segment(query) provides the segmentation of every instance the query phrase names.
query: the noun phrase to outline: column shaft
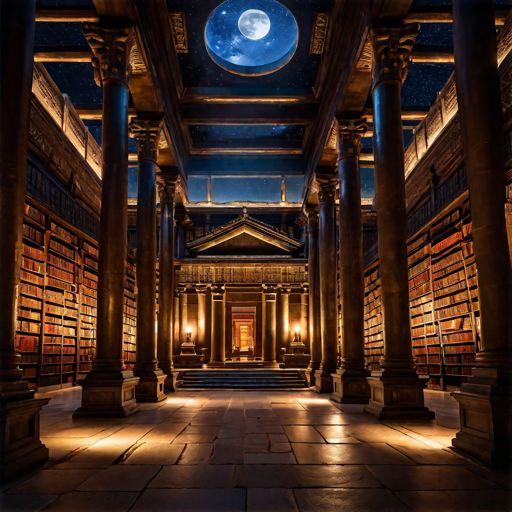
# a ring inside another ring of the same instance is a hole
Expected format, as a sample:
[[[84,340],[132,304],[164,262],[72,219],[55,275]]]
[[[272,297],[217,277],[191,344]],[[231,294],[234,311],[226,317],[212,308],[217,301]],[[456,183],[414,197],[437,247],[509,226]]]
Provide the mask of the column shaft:
[[[180,331],[180,346],[187,341],[188,320],[187,299],[187,288],[183,287],[184,288],[180,288],[179,297],[179,309]]]
[[[276,295],[274,287],[270,287],[265,289],[263,294],[264,298],[264,306],[265,310],[262,347],[262,355],[263,365],[271,367],[276,365]]]
[[[212,331],[211,354],[210,366],[223,366],[225,359],[225,309],[224,290],[220,287],[216,287],[212,289]]]
[[[174,206],[176,177],[164,175],[164,173],[160,173],[159,181],[160,203],[160,235],[159,258],[159,307],[157,341],[157,356],[160,368],[167,374],[168,378],[165,383],[166,389],[174,389],[173,373],[172,369],[173,363],[174,319]]]
[[[474,252],[477,270],[481,328],[480,349],[476,356],[476,365],[466,383],[462,384],[460,392],[451,393],[459,403],[460,415],[460,430],[452,442],[454,446],[465,451],[489,464],[512,465],[512,351],[512,328],[510,259],[506,232],[504,170],[505,159],[502,109],[499,78],[497,66],[497,49],[493,2],[489,0],[453,0],[453,21],[456,86],[473,227]]]
[[[280,321],[278,325],[280,346],[278,347],[276,342],[276,354],[279,355],[282,348],[286,348],[287,352],[289,349],[290,340],[289,315],[289,294],[290,290],[281,287],[278,292],[278,296],[279,303],[278,308],[280,316]]]
[[[370,373],[365,369],[364,350],[364,282],[363,259],[363,237],[359,163],[360,141],[366,129],[365,120],[338,120],[338,146],[339,156],[338,167],[339,189],[339,267],[342,323],[341,338],[341,364],[334,381],[334,395],[340,402],[361,403],[369,403],[370,388],[366,380]]]
[[[29,390],[27,381],[21,381],[22,371],[17,367],[22,357],[15,350],[17,311],[17,301],[22,249],[22,231],[25,195],[31,88],[33,72],[33,55],[35,32],[35,0],[1,0],[0,5],[0,239],[3,247],[0,253],[0,281],[2,286],[0,298],[0,483],[30,468],[32,464],[48,459],[48,449],[39,441],[39,411],[50,399],[34,399],[34,392]]]
[[[321,348],[320,307],[320,288],[319,283],[320,279],[318,233],[318,216],[316,212],[310,211],[308,218],[308,268],[309,290],[309,324],[311,351],[311,361],[309,368],[314,371],[319,368],[322,356]]]

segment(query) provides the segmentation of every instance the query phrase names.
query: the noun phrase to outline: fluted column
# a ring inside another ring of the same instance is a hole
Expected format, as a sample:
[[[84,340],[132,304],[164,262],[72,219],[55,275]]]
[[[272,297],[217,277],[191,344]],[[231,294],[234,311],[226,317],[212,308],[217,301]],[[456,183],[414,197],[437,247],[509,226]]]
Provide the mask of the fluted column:
[[[351,120],[337,119],[338,138],[339,219],[339,276],[340,280],[342,325],[341,336],[341,364],[334,379],[334,397],[341,403],[369,403],[370,389],[366,379],[371,375],[365,368],[364,349],[364,281],[363,258],[363,237],[359,161],[361,138],[366,130],[365,120]]]
[[[279,286],[277,297],[279,302],[278,303],[279,318],[278,327],[280,347],[278,347],[276,342],[276,356],[280,355],[281,348],[285,348],[288,353],[290,341],[289,320],[289,296],[291,289],[284,286]]]
[[[165,388],[171,391],[175,389],[175,375],[173,371],[174,315],[174,251],[175,247],[174,238],[174,205],[177,179],[177,173],[163,171],[158,174],[157,180],[160,202],[160,235],[159,258],[159,308],[157,332],[157,357],[159,366],[166,375]]]
[[[130,372],[125,371],[123,356],[123,323],[125,276],[125,266],[127,250],[127,200],[128,178],[128,104],[129,90],[128,85],[131,73],[130,57],[134,43],[134,30],[132,26],[113,28],[109,25],[83,23],[83,31],[94,53],[92,62],[96,83],[103,87],[102,160],[102,191],[100,233],[100,246],[98,278],[97,341],[97,354],[92,363],[92,370],[79,383],[83,387],[82,406],[74,413],[74,417],[125,417],[140,410],[135,400],[135,387],[139,380]]]
[[[276,289],[271,286],[266,286],[263,291],[263,305],[265,310],[263,331],[262,350],[262,354],[263,366],[269,367],[273,367],[277,365],[276,360]]]
[[[424,406],[423,391],[426,381],[419,379],[415,369],[415,359],[412,353],[408,275],[407,246],[407,219],[405,197],[404,149],[400,95],[402,83],[406,76],[410,51],[419,32],[419,24],[403,25],[400,21],[376,23],[372,28],[371,39],[374,56],[373,83],[375,176],[377,204],[378,239],[384,335],[384,354],[380,362],[382,375],[369,378],[371,389],[371,400],[365,411],[379,418],[388,418],[414,416],[434,416]]]
[[[187,341],[188,321],[188,298],[187,294],[188,290],[186,286],[179,287],[179,305],[180,339],[180,346]]]
[[[205,339],[206,327],[205,323],[206,313],[206,294],[207,288],[204,286],[199,286],[196,290],[198,300],[197,313],[197,339],[196,343],[201,349],[208,348],[205,345]]]
[[[505,160],[502,107],[497,62],[496,33],[493,2],[489,0],[453,0],[453,20],[456,86],[473,227],[474,252],[477,271],[481,329],[480,346],[472,376],[461,387],[461,391],[452,393],[460,405],[460,429],[452,444],[489,464],[512,464],[512,354],[512,317],[510,291],[510,261],[506,230],[504,173],[503,169]]]
[[[320,295],[320,277],[318,235],[319,229],[319,221],[317,211],[311,208],[308,211],[308,223],[307,227],[308,239],[308,268],[309,290],[309,326],[311,353],[311,361],[308,368],[313,374],[310,378],[310,386],[315,384],[314,372],[319,369],[322,356],[321,348]]]
[[[212,335],[211,348],[211,358],[208,366],[218,367],[220,366],[224,366],[225,358],[225,290],[223,286],[218,285],[212,287],[211,295],[212,297],[212,327],[211,331]]]
[[[0,253],[0,405],[0,482],[28,469],[32,463],[48,458],[48,450],[39,440],[39,411],[50,399],[36,400],[26,381],[21,381],[22,371],[18,366],[22,356],[16,351],[15,338],[17,314],[16,308],[22,251],[22,230],[24,210],[31,90],[33,72],[35,25],[35,1],[3,0],[0,4],[0,238],[2,246]],[[13,430],[24,432],[22,440],[11,439]]]
[[[338,343],[337,322],[337,283],[336,260],[336,249],[335,245],[336,233],[335,197],[336,183],[335,175],[317,175],[316,179],[319,187],[318,197],[319,201],[319,240],[318,245],[319,256],[320,320],[322,358],[319,369],[315,373],[315,391],[332,393],[333,389],[333,381],[332,374],[336,372],[337,362],[337,347]]]
[[[130,130],[138,148],[138,185],[137,208],[137,249],[136,258],[138,295],[137,300],[137,328],[136,361],[134,368],[134,375],[140,378],[136,391],[136,397],[138,402],[157,402],[165,399],[164,386],[166,376],[158,366],[155,325],[156,319],[156,274],[157,252],[156,227],[156,175],[160,136],[163,124],[162,119],[138,118],[133,118],[130,124]]]

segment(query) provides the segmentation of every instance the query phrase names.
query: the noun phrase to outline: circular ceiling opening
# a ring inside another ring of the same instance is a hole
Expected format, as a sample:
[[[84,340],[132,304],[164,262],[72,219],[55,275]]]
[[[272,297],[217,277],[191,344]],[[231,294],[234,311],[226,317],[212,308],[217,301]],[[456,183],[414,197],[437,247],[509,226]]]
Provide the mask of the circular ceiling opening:
[[[271,73],[280,69],[290,61],[294,54],[298,43],[298,27],[295,18],[287,8],[275,0],[227,0],[214,10],[207,21],[205,31],[205,42],[208,53],[214,62],[224,69],[233,73],[248,76],[258,76]]]

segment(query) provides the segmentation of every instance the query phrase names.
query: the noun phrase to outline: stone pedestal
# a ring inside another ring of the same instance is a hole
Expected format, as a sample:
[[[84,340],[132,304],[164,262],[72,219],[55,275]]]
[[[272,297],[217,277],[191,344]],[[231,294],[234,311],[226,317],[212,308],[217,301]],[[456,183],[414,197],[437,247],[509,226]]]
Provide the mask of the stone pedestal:
[[[124,418],[132,415],[140,410],[140,405],[136,403],[135,389],[139,382],[139,378],[133,376],[132,372],[121,371],[118,373],[100,373],[91,371],[86,379],[82,379],[79,383],[82,387],[82,406],[74,412],[73,418]]]
[[[364,412],[383,420],[401,418],[435,418],[435,413],[424,406],[423,390],[428,382],[428,378],[420,378],[415,370],[391,370],[387,369],[382,372],[375,372],[367,379],[371,389],[371,397],[368,405],[363,408]]]
[[[305,354],[305,347],[304,343],[295,341],[291,345],[291,354],[283,353],[283,362],[279,365],[281,369],[282,368],[307,368],[311,360],[311,356],[309,354]]]
[[[42,407],[47,404],[51,399],[34,399],[34,392],[29,390],[27,382],[20,381],[0,384],[0,481],[4,481],[14,477],[20,473],[29,469],[32,465],[47,459],[50,451],[40,441],[40,429],[39,414]]]
[[[203,355],[196,355],[195,344],[191,341],[187,341],[181,344],[181,354],[179,355],[173,356],[175,368],[202,368],[202,363],[204,359]]]
[[[319,369],[314,372],[315,376],[313,387],[314,391],[318,393],[332,393],[333,389],[333,380],[332,373],[335,369],[335,367],[331,369]]]
[[[370,375],[369,371],[362,369],[349,369],[343,368],[337,370],[336,374],[332,374],[333,380],[333,398],[340,403],[362,403],[367,404],[370,397],[370,386],[367,380]]]
[[[472,377],[462,386],[460,391],[451,393],[458,402],[460,411],[460,429],[452,443],[454,447],[464,450],[489,465],[495,465],[512,466],[512,374],[491,368],[474,368]]]
[[[136,400],[139,402],[159,402],[166,399],[165,390],[165,383],[169,375],[165,373],[160,369],[146,371],[140,370],[133,374],[140,379],[136,389]]]

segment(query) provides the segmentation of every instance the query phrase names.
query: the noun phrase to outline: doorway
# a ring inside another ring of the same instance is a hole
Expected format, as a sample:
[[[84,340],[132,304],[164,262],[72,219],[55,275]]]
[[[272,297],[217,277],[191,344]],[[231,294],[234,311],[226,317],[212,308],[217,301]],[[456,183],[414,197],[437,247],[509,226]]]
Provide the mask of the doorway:
[[[235,360],[254,360],[254,355],[256,339],[255,327],[256,328],[256,307],[232,307],[232,358]]]

